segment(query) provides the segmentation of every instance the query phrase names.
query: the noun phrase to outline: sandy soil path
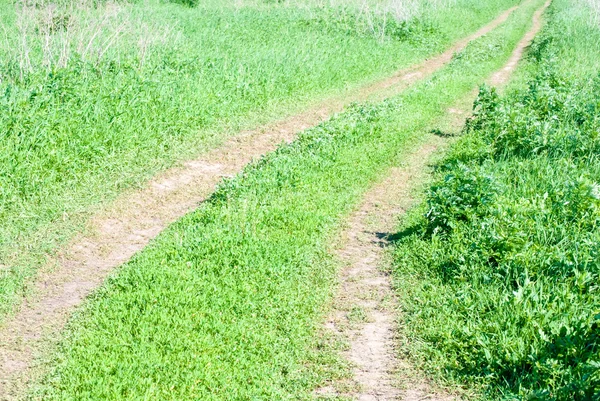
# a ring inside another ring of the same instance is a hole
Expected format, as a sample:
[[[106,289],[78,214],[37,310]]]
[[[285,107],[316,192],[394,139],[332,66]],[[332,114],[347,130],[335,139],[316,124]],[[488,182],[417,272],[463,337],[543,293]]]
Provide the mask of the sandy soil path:
[[[354,366],[353,372],[355,387],[360,389],[353,394],[342,394],[336,390],[335,384],[319,391],[323,394],[348,395],[360,401],[422,400],[441,401],[455,400],[455,396],[438,391],[412,368],[408,362],[398,357],[396,350],[396,319],[398,306],[391,287],[391,280],[388,273],[389,266],[385,259],[386,236],[394,232],[398,219],[415,201],[413,193],[430,173],[429,163],[433,154],[448,145],[450,139],[431,135],[422,146],[405,158],[401,167],[393,168],[384,179],[367,192],[359,208],[349,218],[347,228],[342,237],[345,241],[344,246],[336,252],[346,267],[340,275],[340,290],[334,305],[334,310],[327,326],[349,340],[349,350],[345,356]],[[496,86],[506,85],[526,49],[542,27],[542,13],[550,5],[550,0],[534,14],[532,27],[519,42],[506,65],[490,78],[489,83]],[[444,123],[458,131],[468,115],[473,98],[448,110],[449,115]],[[363,324],[349,323],[357,310],[362,317]]]
[[[107,211],[90,220],[88,232],[75,238],[68,246],[48,261],[49,266],[56,266],[36,278],[33,299],[24,301],[17,313],[0,328],[0,400],[16,399],[37,372],[37,366],[52,346],[74,309],[95,289],[102,284],[109,273],[128,260],[145,246],[171,223],[192,210],[212,193],[217,183],[224,177],[236,174],[248,163],[266,153],[274,150],[280,143],[293,141],[298,132],[322,122],[351,102],[366,100],[384,92],[386,96],[399,92],[442,67],[471,41],[488,33],[504,22],[516,8],[511,8],[475,33],[459,41],[443,53],[409,69],[401,71],[389,78],[362,87],[341,99],[331,99],[316,107],[290,118],[250,131],[244,132],[228,140],[224,145],[178,167],[167,171],[148,183],[145,189],[125,194]]]

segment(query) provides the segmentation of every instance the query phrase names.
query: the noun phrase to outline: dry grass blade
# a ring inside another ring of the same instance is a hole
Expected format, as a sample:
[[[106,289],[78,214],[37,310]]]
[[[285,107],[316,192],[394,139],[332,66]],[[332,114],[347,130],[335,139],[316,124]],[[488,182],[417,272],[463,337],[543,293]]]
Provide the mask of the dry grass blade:
[[[114,61],[121,62],[129,58],[138,59],[140,68],[153,47],[177,42],[180,38],[180,33],[176,27],[163,23],[159,25],[146,23],[140,16],[134,14],[131,5],[109,1],[98,4],[85,0],[80,0],[73,2],[31,2],[21,1],[16,4],[16,26],[18,35],[10,36],[7,29],[4,25],[6,49],[13,49],[8,51],[7,58],[18,61],[21,80],[28,74],[38,71],[40,66],[47,71],[66,68],[76,59],[96,65],[106,61]]]

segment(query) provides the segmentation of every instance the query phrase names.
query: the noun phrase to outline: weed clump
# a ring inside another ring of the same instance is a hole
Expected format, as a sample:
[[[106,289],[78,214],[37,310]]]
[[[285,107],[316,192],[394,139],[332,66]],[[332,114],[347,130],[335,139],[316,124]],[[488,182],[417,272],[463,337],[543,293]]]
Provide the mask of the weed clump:
[[[564,74],[553,61],[559,32],[547,27],[547,32],[534,44],[532,61],[538,65],[536,74],[526,87],[501,96],[492,88],[482,87],[475,105],[474,116],[468,123],[463,137],[440,165],[419,216],[414,215],[396,249],[396,275],[407,313],[408,332],[418,346],[413,349],[429,370],[452,381],[480,386],[494,397],[535,400],[598,400],[600,396],[600,209],[600,78],[594,75],[577,79]]]

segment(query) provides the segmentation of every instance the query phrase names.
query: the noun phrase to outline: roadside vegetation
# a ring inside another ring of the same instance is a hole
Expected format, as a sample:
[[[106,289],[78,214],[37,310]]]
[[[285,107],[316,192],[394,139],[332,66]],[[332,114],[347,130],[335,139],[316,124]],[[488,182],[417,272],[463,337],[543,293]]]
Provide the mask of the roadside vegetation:
[[[401,325],[408,338],[407,349],[426,371],[444,381],[477,388],[482,398],[537,400],[600,400],[600,136],[600,28],[593,2],[554,0],[547,16],[548,24],[528,52],[528,59],[512,89],[500,96],[494,88],[483,87],[475,104],[474,115],[468,122],[463,136],[438,166],[435,180],[427,192],[426,199],[404,222],[396,238],[394,277],[402,308]]]
[[[471,32],[517,2],[512,0],[433,2],[414,2],[415,10],[394,11],[388,3],[315,3],[219,1],[196,2],[139,2],[30,0],[0,3],[0,251],[0,322],[26,292],[26,284],[51,253],[80,230],[91,213],[126,189],[140,185],[157,172],[222,142],[230,134],[289,114],[345,88],[380,78],[441,51],[455,40]]]
[[[490,34],[472,43],[443,70],[397,97],[378,104],[359,104],[301,135],[296,142],[282,147],[251,165],[234,178],[225,181],[214,194],[195,211],[167,229],[152,244],[117,271],[71,320],[56,353],[47,365],[48,373],[30,394],[33,399],[204,399],[311,399],[313,389],[333,374],[341,374],[338,369],[315,369],[311,362],[328,355],[314,339],[334,287],[337,266],[327,248],[341,221],[359,201],[362,193],[405,153],[419,144],[430,121],[444,114],[447,107],[470,92],[493,71],[502,66],[529,25],[534,9],[541,7],[541,0],[524,4],[507,22]]]

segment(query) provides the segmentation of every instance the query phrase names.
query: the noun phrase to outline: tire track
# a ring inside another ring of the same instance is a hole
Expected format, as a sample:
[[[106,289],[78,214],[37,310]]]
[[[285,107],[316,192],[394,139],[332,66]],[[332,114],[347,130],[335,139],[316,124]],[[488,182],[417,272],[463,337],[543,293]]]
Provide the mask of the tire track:
[[[55,256],[50,257],[48,265],[56,267],[38,276],[33,284],[35,294],[32,300],[25,300],[18,311],[0,329],[0,400],[11,400],[20,397],[28,383],[38,375],[44,357],[54,345],[69,317],[91,292],[100,286],[114,269],[126,262],[170,224],[192,210],[213,192],[216,184],[225,177],[237,174],[248,163],[266,153],[275,150],[280,143],[293,141],[298,133],[325,120],[351,102],[363,101],[384,92],[388,95],[399,92],[436,71],[450,61],[455,53],[462,50],[470,42],[490,32],[505,21],[517,7],[512,7],[473,34],[460,40],[444,52],[414,67],[399,72],[390,78],[366,85],[342,99],[331,99],[316,107],[292,117],[254,130],[244,132],[227,140],[225,144],[178,168],[171,169],[149,182],[144,190],[129,192],[118,199],[109,210],[90,219],[88,233],[77,236]]]
[[[436,391],[426,379],[420,378],[407,361],[398,359],[395,349],[396,337],[395,325],[398,303],[393,292],[389,275],[382,269],[386,264],[384,248],[388,245],[387,235],[393,232],[399,217],[416,202],[411,193],[429,175],[429,163],[433,154],[449,144],[449,139],[431,135],[426,142],[403,161],[403,167],[392,168],[385,178],[366,193],[357,211],[350,216],[347,229],[341,236],[346,239],[343,248],[337,251],[337,256],[347,267],[341,272],[339,294],[334,303],[334,310],[327,326],[348,339],[350,346],[345,356],[354,365],[353,374],[354,380],[359,390],[354,394],[340,394],[332,387],[318,390],[320,394],[352,396],[360,401],[389,401],[394,400],[415,401],[422,400],[443,401],[456,400],[454,396]],[[531,28],[518,43],[505,66],[492,75],[488,83],[498,86],[504,86],[509,80],[525,50],[541,29],[543,13],[550,4],[549,0],[533,15]],[[449,110],[448,123],[454,127],[460,127],[474,98],[467,104],[460,104]],[[348,324],[351,314],[358,309],[363,316],[363,324]],[[399,373],[406,376],[402,391],[395,382],[394,375]]]

